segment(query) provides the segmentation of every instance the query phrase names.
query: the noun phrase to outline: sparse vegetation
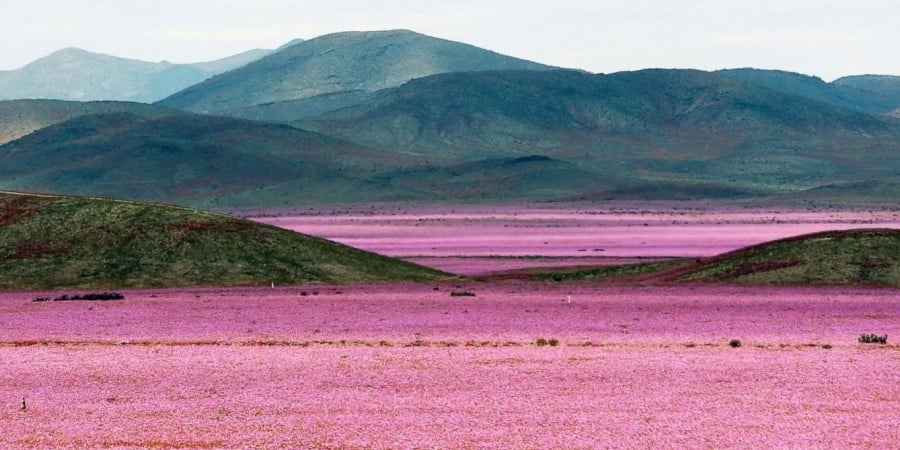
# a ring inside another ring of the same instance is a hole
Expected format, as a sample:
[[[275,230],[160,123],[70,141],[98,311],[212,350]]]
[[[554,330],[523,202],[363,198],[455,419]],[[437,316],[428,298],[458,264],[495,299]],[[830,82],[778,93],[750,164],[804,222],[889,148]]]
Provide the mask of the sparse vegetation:
[[[70,295],[64,294],[57,296],[52,299],[54,301],[98,301],[121,300],[125,298],[124,294],[116,292],[101,292],[97,293],[91,293]],[[41,302],[50,301],[50,297],[37,297],[32,301]]]
[[[881,335],[870,333],[864,333],[859,335],[858,340],[859,343],[868,344],[868,343],[887,344],[887,334]]]
[[[718,256],[676,275],[676,280],[687,281],[734,282],[748,284],[878,285],[900,287],[900,229],[857,229],[853,230],[830,231],[794,237],[756,245]]]
[[[678,259],[671,260],[613,266],[606,266],[594,268],[562,269],[542,269],[529,271],[528,277],[538,280],[552,280],[558,282],[570,281],[599,280],[632,277],[666,271],[687,264],[686,260]]]
[[[106,199],[0,194],[0,290],[113,289],[131,287],[167,287],[257,285],[285,285],[322,282],[344,283],[383,280],[429,281],[448,277],[441,272],[317,238],[246,220],[185,208]]]
[[[470,291],[464,290],[454,290],[449,294],[453,297],[475,297],[476,295],[475,293]]]

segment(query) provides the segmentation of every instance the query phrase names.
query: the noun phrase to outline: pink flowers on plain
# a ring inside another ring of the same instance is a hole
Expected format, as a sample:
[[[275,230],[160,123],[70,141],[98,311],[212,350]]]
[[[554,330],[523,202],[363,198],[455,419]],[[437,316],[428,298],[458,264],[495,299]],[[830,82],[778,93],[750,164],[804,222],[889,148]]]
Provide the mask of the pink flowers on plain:
[[[474,283],[457,286],[389,285],[126,292],[125,302],[30,302],[31,293],[0,294],[0,411],[0,448],[503,448],[692,447],[881,447],[898,439],[893,415],[900,403],[900,381],[895,346],[866,346],[855,342],[860,331],[900,334],[895,290],[836,289],[601,287],[562,284]],[[558,338],[559,346],[536,346],[536,338]],[[477,297],[451,297],[454,288],[474,292]],[[726,343],[738,337],[744,346],[733,350]],[[28,398],[28,411],[17,410],[22,396]]]

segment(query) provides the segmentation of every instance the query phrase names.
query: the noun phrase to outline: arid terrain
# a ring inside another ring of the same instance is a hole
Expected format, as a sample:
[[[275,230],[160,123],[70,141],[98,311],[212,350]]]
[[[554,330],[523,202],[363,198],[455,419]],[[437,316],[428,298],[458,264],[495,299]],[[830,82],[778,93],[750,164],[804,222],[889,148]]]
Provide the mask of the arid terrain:
[[[474,281],[464,279],[438,282],[143,290],[126,290],[124,301],[31,301],[60,292],[8,292],[0,294],[0,448],[648,448],[886,448],[899,441],[895,413],[900,403],[900,349],[894,341],[900,333],[898,290],[890,288],[834,287],[759,287],[699,284],[635,285],[578,282]],[[349,243],[473,274],[510,268],[509,261],[538,262],[582,263],[580,249],[602,248],[603,257],[699,256],[799,232],[864,225],[898,227],[897,212],[729,213],[714,215],[670,213],[499,210],[493,213],[378,215],[352,214],[264,219],[280,224]],[[857,343],[861,333],[887,334],[887,345]]]

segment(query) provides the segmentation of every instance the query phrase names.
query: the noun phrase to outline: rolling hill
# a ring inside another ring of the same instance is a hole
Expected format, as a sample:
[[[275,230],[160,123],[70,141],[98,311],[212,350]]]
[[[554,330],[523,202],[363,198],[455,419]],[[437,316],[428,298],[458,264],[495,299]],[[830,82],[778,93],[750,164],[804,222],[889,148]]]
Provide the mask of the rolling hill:
[[[77,288],[84,289],[107,289],[141,287],[160,287],[217,286],[388,281],[414,281],[433,280],[447,276],[434,270],[355,249],[336,243],[249,221],[190,209],[117,200],[42,196],[0,193],[0,290]]]
[[[413,80],[399,87],[379,91],[368,102],[295,123],[299,126],[369,147],[445,158],[450,157],[469,161],[492,158],[517,158],[535,154],[571,163],[597,174],[597,182],[587,198],[664,196],[680,192],[686,196],[749,195],[771,195],[866,180],[897,181],[900,159],[895,150],[900,144],[900,121],[779,92],[714,73],[691,70],[649,70],[602,75],[561,71],[496,71],[444,74]]]
[[[254,206],[361,201],[391,198],[390,186],[381,188],[371,184],[369,178],[386,170],[397,170],[418,165],[420,158],[364,148],[335,139],[289,126],[183,113],[159,117],[145,117],[129,112],[82,116],[48,127],[0,147],[0,189],[137,199],[206,206]]]
[[[900,121],[780,92],[711,72],[660,69],[602,75],[573,71],[482,71],[433,75],[369,94],[364,103],[287,125],[177,112],[153,106],[113,104],[109,113],[81,116],[42,129],[0,147],[0,189],[105,196],[175,203],[209,208],[260,207],[376,201],[492,201],[729,198],[777,196],[791,202],[822,198],[884,203],[900,183]],[[80,104],[60,104],[78,111]]]
[[[326,35],[290,46],[243,67],[217,76],[179,92],[161,101],[161,105],[193,112],[280,121],[293,120],[361,102],[368,98],[368,93],[402,84],[412,79],[440,73],[504,69],[544,70],[547,66],[499,54],[469,45],[431,37],[405,30],[368,32],[345,32]]]
[[[827,83],[817,77],[776,70],[766,70],[746,68],[722,70],[717,72],[728,77],[769,88],[782,93],[799,96],[835,106],[854,109],[877,114],[889,114],[900,108],[900,82],[896,87],[893,95],[886,95],[876,87],[875,83],[867,82],[858,77],[849,77],[837,80],[831,83]]]
[[[67,48],[53,53],[16,70],[0,71],[0,99],[51,99],[85,101],[100,100],[112,100],[142,102],[154,102],[216,74],[242,66],[268,54],[271,50],[255,49],[218,60],[191,64],[156,63],[123,58],[91,52],[76,48]]]
[[[175,110],[141,103],[125,102],[79,102],[56,100],[8,100],[0,102],[0,145],[20,138],[40,129],[82,116],[96,114],[124,112],[147,118],[156,118],[181,113]]]
[[[842,231],[832,231],[794,237],[761,244],[721,255],[682,270],[672,279],[680,281],[707,281],[746,284],[792,284],[871,285],[900,287],[900,229],[857,229]]]
[[[900,288],[900,229],[853,229],[851,230],[829,231],[792,237],[763,243],[704,259],[682,259],[629,265],[563,269],[555,268],[516,270],[491,276],[501,279],[522,278],[545,281],[580,281],[630,283],[680,283],[687,282],[744,284],[749,285],[859,285]]]
[[[900,76],[882,75],[858,75],[839,78],[832,83],[841,86],[847,86],[875,93],[883,97],[887,102],[894,104],[894,109],[890,112],[892,115],[900,117]]]

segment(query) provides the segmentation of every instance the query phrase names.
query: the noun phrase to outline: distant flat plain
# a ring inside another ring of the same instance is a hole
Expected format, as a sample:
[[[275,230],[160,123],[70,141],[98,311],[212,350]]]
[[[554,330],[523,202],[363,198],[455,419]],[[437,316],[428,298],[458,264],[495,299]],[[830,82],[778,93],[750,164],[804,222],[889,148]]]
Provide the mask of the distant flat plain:
[[[255,220],[459,274],[476,275],[505,270],[544,266],[580,266],[620,264],[674,257],[706,257],[775,239],[829,230],[882,227],[900,229],[900,208],[840,209],[767,208],[763,209],[682,204],[669,205],[659,203],[636,208],[625,206],[546,205],[462,206],[386,206],[371,208],[318,209],[250,214]]]

